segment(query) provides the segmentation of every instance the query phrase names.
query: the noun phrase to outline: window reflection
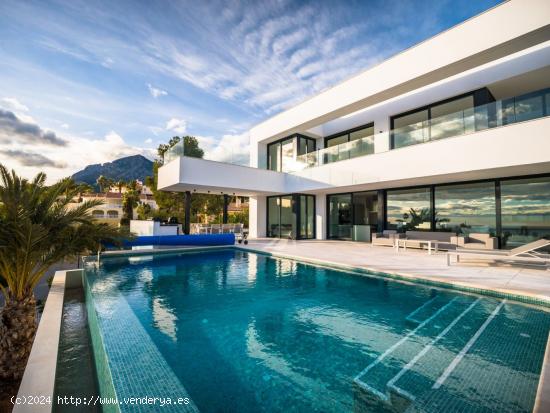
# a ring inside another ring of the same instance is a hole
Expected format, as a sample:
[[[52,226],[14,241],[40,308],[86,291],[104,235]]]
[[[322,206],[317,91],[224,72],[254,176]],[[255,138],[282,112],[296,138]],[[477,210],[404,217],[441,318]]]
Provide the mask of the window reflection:
[[[280,202],[279,197],[267,197],[268,209],[267,235],[267,237],[274,237],[278,238],[280,235],[280,228],[279,224],[280,220],[279,206]]]
[[[351,239],[352,223],[351,194],[344,194],[340,195],[329,195],[329,230],[328,239]]]
[[[387,191],[387,228],[397,230],[400,232],[404,232],[408,230],[430,230],[431,224],[430,188],[415,188],[417,189],[397,190]]]
[[[526,243],[545,237],[550,237],[550,177],[537,178],[501,181],[502,238],[502,246],[506,248],[513,248]]]
[[[435,188],[435,211],[436,216],[435,221],[437,230],[448,231],[465,234],[474,233],[489,233],[494,236],[496,232],[496,209],[495,186],[494,182],[480,183],[460,185],[440,186]]]

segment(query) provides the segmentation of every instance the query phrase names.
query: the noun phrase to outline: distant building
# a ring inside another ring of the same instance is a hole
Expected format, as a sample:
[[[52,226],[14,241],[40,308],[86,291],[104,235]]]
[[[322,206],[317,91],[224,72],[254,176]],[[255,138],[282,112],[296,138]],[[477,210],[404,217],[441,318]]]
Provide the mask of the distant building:
[[[92,216],[100,221],[114,224],[118,224],[123,215],[122,201],[125,190],[123,189],[121,194],[116,187],[116,192],[98,193],[92,193],[82,194],[79,199],[75,199],[72,204],[74,208],[86,201],[97,200],[97,199],[101,200],[104,204],[94,207],[91,211]],[[145,193],[141,193],[140,196],[139,204],[148,204],[152,210],[157,210],[158,206],[152,194]],[[137,217],[137,207],[134,211],[134,217]],[[146,188],[144,185],[142,188]]]

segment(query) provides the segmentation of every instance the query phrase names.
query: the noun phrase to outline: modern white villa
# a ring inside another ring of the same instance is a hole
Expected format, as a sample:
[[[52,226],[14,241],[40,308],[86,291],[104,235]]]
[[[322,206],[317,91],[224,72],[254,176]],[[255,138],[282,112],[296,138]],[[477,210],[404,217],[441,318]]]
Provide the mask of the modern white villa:
[[[489,234],[498,248],[511,248],[550,235],[550,4],[544,0],[510,0],[429,39],[255,126],[250,132],[250,167],[185,157],[181,147],[173,147],[166,156],[164,165],[159,172],[159,188],[165,190],[250,196],[250,238],[262,238],[369,240],[371,234],[389,230],[400,232],[415,230],[448,232],[466,236],[471,233]]]

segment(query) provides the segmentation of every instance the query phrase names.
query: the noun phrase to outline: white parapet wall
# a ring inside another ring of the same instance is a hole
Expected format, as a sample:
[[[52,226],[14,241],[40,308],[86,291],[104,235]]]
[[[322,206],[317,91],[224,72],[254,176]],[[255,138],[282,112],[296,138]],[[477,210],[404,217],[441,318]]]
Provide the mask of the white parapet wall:
[[[159,236],[174,235],[178,235],[178,225],[162,225],[161,222],[149,220],[130,220],[130,232],[138,236]]]

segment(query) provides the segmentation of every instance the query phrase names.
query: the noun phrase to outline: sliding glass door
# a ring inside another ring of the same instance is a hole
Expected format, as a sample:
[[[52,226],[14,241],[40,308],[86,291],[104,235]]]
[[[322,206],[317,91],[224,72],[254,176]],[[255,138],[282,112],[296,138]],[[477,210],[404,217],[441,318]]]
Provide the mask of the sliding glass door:
[[[299,217],[300,223],[298,238],[301,239],[310,239],[315,238],[315,200],[314,196],[310,195],[299,195],[300,203],[300,213]]]
[[[294,212],[293,203],[293,197],[290,195],[286,196],[280,196],[280,238],[285,238],[296,239],[296,217]]]
[[[513,248],[543,238],[550,239],[550,177],[507,180],[501,181],[502,238],[502,248]]]
[[[280,197],[268,197],[267,200],[267,237],[280,238]]]
[[[292,194],[290,195],[267,197],[267,237],[294,239],[308,239],[315,238],[315,197],[311,195]]]
[[[338,195],[330,195],[328,198],[328,239],[334,239],[351,240],[352,236],[352,194],[340,194]]]

